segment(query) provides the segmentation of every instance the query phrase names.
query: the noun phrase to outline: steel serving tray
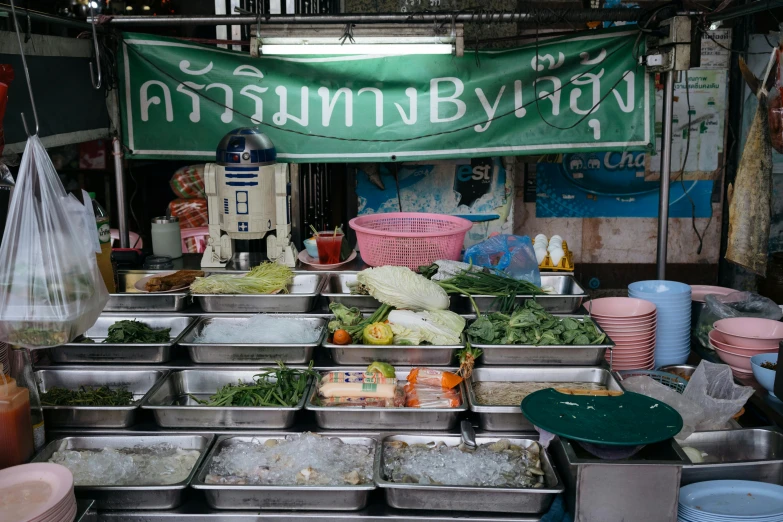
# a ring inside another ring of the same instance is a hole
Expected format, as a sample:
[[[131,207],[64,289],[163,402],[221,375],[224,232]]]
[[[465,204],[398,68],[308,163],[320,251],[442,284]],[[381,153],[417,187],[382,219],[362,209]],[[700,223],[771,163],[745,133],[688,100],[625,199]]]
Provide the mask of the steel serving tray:
[[[230,509],[235,510],[250,509],[274,510],[279,509],[336,511],[359,510],[367,506],[370,492],[376,489],[375,483],[352,486],[303,486],[295,485],[277,486],[255,485],[220,485],[204,483],[213,459],[224,448],[238,442],[248,442],[255,440],[262,442],[272,439],[283,439],[283,436],[220,436],[199,470],[192,484],[193,489],[202,490],[210,507],[217,509]],[[376,449],[377,441],[370,437],[339,436],[347,444],[369,446],[375,462],[379,457]]]
[[[171,348],[187,330],[192,325],[194,318],[181,316],[154,314],[138,314],[134,315],[116,314],[102,314],[91,328],[86,332],[85,336],[96,341],[95,343],[70,343],[50,349],[51,357],[54,362],[61,363],[141,363],[150,364],[167,362],[171,357]],[[107,336],[109,327],[120,320],[139,320],[154,329],[171,328],[169,342],[147,344],[141,343],[119,344],[106,344],[102,342]]]
[[[535,295],[517,295],[515,301],[518,305],[525,301],[533,299],[550,313],[572,314],[578,310],[588,295],[572,275],[541,275],[541,287],[549,286],[555,289],[555,294]],[[475,312],[468,298],[460,295],[451,295],[451,309],[459,313],[471,313]],[[482,313],[497,311],[496,296],[488,296],[476,295],[472,297]]]
[[[446,366],[454,363],[457,352],[464,347],[464,344],[454,345],[365,345],[359,344],[339,345],[323,341],[322,347],[330,354],[333,361],[339,365],[367,365],[375,361],[381,361],[393,364],[432,366]]]
[[[356,282],[357,274],[353,273],[344,273],[342,274],[331,274],[328,279],[323,288],[321,294],[327,298],[330,303],[339,303],[349,307],[356,307],[363,311],[374,311],[381,306],[381,303],[373,297],[368,295],[352,295],[348,283]]]
[[[263,312],[272,313],[276,312],[299,313],[305,313],[311,311],[315,306],[320,295],[320,291],[326,280],[326,274],[295,274],[289,293],[282,293],[270,295],[213,294],[193,294],[200,304],[204,312],[211,313],[232,313]]]
[[[392,507],[402,509],[419,509],[445,511],[477,511],[527,513],[534,514],[546,512],[555,497],[564,491],[564,486],[543,447],[541,453],[541,462],[545,477],[546,487],[541,489],[456,486],[425,484],[397,483],[388,481],[383,472],[383,444],[392,441],[402,441],[409,444],[435,442],[443,442],[449,446],[458,446],[462,440],[459,436],[434,434],[420,436],[394,435],[383,438],[379,446],[379,457],[375,463],[375,481],[378,487],[384,490],[387,503]],[[513,444],[527,447],[536,441],[524,438],[506,438]],[[479,444],[497,442],[502,437],[487,437],[477,436],[475,441]]]
[[[45,393],[54,387],[76,390],[81,386],[90,386],[94,387],[107,386],[113,389],[124,387],[133,394],[133,404],[126,406],[42,406],[47,428],[60,427],[101,428],[126,428],[132,426],[135,422],[140,404],[156,384],[168,374],[168,370],[130,370],[120,369],[109,371],[102,369],[65,369],[55,369],[39,370],[34,373],[40,393]]]
[[[182,504],[184,493],[193,479],[211,444],[214,439],[214,435],[172,435],[138,436],[121,435],[123,436],[90,436],[68,437],[52,441],[32,460],[36,462],[47,462],[56,451],[65,449],[76,450],[93,450],[98,451],[104,448],[122,449],[129,448],[142,448],[164,443],[186,450],[198,450],[200,455],[187,478],[181,482],[169,485],[99,486],[74,486],[77,497],[95,500],[95,508],[101,510],[141,509],[145,510],[164,509],[172,509]]]
[[[695,432],[680,443],[680,447],[691,447],[707,454],[702,464],[687,464],[683,466],[681,485],[712,480],[748,480],[779,484],[783,483],[783,433],[774,428],[754,428],[729,430]]]
[[[293,426],[296,412],[301,411],[310,390],[306,389],[298,404],[293,407],[216,407],[199,405],[190,395],[203,400],[216,393],[218,389],[230,383],[245,382],[252,382],[253,376],[265,370],[261,368],[254,370],[230,370],[202,369],[174,371],[153,390],[141,404],[141,409],[153,411],[157,425],[166,428],[237,428],[284,429]]]
[[[473,347],[482,349],[483,353],[478,360],[479,365],[519,366],[538,365],[583,366],[599,366],[604,360],[606,350],[615,347],[608,335],[602,345],[548,345],[544,346],[522,345],[500,345],[476,343],[472,343]],[[570,317],[582,322],[584,316],[571,314],[556,314],[560,318]],[[596,328],[603,333],[605,333],[597,323]]]
[[[148,276],[154,275],[158,272],[135,272],[128,273],[118,272],[118,293],[111,294],[103,312],[178,312],[183,310],[191,301],[188,291],[172,293],[147,293],[139,292],[134,286],[136,282]]]
[[[474,382],[500,381],[509,382],[590,382],[606,386],[608,390],[623,391],[622,387],[610,372],[602,368],[580,367],[553,367],[497,368],[475,368],[471,376],[466,381],[466,385],[470,411],[477,414],[481,429],[492,431],[506,431],[510,432],[535,430],[533,424],[529,422],[522,412],[519,405],[497,406],[480,405],[476,398],[473,386]]]
[[[196,324],[181,338],[178,344],[183,347],[187,348],[192,362],[199,364],[218,364],[275,363],[279,361],[289,364],[307,364],[312,360],[314,350],[326,337],[326,319],[303,315],[282,315],[278,316],[297,319],[309,325],[323,328],[319,338],[312,343],[296,344],[285,344],[281,343],[269,344],[235,344],[196,343],[195,339],[207,325],[219,323],[229,324],[239,324],[254,316],[248,315],[224,315],[212,317],[203,317],[197,320]]]
[[[318,384],[312,384],[304,409],[315,412],[316,424],[322,429],[375,430],[424,430],[428,431],[435,430],[443,431],[452,429],[457,425],[460,415],[469,408],[464,383],[458,385],[463,404],[456,408],[406,408],[352,407],[318,406]],[[405,382],[412,367],[396,367],[397,380]],[[366,367],[335,367],[330,371],[364,371]],[[456,368],[441,368],[448,371],[456,371]]]

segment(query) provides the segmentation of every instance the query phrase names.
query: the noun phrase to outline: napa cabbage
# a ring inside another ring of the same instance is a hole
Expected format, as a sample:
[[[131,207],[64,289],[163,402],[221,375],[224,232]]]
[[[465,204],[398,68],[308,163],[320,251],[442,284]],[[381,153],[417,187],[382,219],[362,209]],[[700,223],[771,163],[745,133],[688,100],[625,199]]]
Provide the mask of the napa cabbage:
[[[406,310],[393,310],[388,317],[389,322],[395,335],[395,339],[399,338],[408,340],[413,344],[421,344],[412,342],[415,336],[420,336],[421,340],[434,345],[452,345],[461,344],[461,335],[466,323],[464,318],[453,312],[446,310],[425,311],[417,312]]]
[[[393,266],[382,266],[361,271],[357,275],[357,280],[367,291],[371,296],[383,303],[398,309],[420,311],[446,310],[449,305],[449,298],[447,293],[437,284],[405,267]]]

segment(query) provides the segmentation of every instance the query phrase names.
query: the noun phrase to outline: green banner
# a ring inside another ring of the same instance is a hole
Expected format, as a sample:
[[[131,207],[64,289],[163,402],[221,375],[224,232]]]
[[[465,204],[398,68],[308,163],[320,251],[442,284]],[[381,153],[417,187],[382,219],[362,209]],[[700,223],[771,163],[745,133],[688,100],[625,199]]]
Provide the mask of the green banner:
[[[571,36],[543,39],[519,48],[478,52],[466,50],[464,57],[436,55],[366,56],[251,57],[247,54],[146,34],[125,33],[119,60],[124,142],[133,158],[174,158],[211,159],[222,136],[234,128],[256,125],[274,141],[280,162],[353,162],[411,160],[648,148],[652,139],[654,91],[651,78],[636,62],[639,41],[635,29],[579,32]]]

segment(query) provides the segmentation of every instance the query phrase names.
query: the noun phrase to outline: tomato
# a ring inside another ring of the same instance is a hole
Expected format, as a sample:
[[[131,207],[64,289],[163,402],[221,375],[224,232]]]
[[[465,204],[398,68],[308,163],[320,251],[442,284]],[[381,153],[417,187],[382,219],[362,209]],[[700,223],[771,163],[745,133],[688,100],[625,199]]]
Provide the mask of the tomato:
[[[334,344],[343,345],[352,344],[352,337],[346,330],[340,329],[334,332],[333,339]]]

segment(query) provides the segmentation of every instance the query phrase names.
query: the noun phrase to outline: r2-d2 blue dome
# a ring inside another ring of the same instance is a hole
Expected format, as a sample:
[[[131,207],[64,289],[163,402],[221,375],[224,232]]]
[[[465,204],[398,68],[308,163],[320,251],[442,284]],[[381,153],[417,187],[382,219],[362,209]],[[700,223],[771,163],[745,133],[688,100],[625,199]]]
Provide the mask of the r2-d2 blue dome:
[[[216,164],[223,166],[262,166],[274,164],[276,160],[276,149],[267,135],[252,127],[234,129],[224,136],[218,146],[216,153]]]

